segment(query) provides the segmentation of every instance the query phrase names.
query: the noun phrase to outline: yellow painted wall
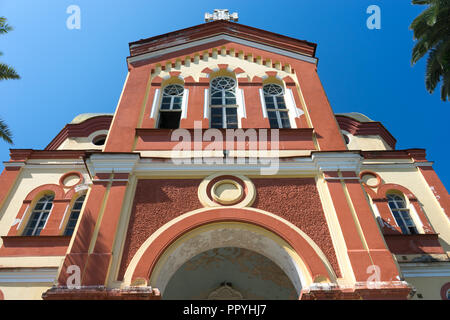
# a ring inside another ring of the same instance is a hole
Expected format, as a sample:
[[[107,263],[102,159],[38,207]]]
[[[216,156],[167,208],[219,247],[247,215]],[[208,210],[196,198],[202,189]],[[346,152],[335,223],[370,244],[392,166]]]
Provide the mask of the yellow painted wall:
[[[102,150],[104,146],[98,146],[93,144],[92,141],[94,138],[100,135],[106,135],[108,134],[108,130],[100,130],[95,132],[94,132],[90,135],[87,137],[70,137],[65,140],[64,141],[57,149],[58,150],[84,150],[89,149]]]
[[[17,216],[24,200],[29,193],[34,189],[45,184],[59,184],[59,180],[65,173],[76,170],[82,173],[86,182],[90,182],[89,176],[84,168],[70,169],[58,168],[54,165],[55,168],[23,168],[14,186],[12,191],[5,201],[0,211],[0,236],[4,236],[7,235]],[[38,167],[46,167],[42,164],[37,164],[39,161],[30,161],[30,164],[35,165]],[[47,165],[56,161],[52,160],[46,161]],[[71,161],[59,161],[63,164]],[[0,237],[0,246],[2,245],[2,241]],[[19,225],[15,224],[14,229]],[[72,163],[75,160],[71,160]]]
[[[0,284],[0,290],[3,292],[5,300],[42,300],[42,294],[46,291],[52,287],[53,283],[20,283],[20,287],[15,284]]]
[[[445,283],[450,282],[450,278],[446,277],[416,277],[412,278],[405,278],[406,281],[416,288],[417,292],[412,299],[415,300],[442,300],[440,293],[442,287]],[[418,298],[417,294],[422,294],[423,298]]]
[[[409,189],[417,198],[432,226],[439,235],[440,242],[442,246],[447,253],[450,252],[450,222],[438,202],[427,183],[417,168],[404,169],[400,168],[391,169],[383,168],[383,165],[372,165],[368,166],[363,166],[362,170],[370,170],[378,173],[383,180],[384,183],[393,183],[401,185]]]
[[[350,140],[347,146],[349,150],[393,150],[380,136],[376,135],[361,135],[355,136],[343,130],[342,132],[346,134]]]

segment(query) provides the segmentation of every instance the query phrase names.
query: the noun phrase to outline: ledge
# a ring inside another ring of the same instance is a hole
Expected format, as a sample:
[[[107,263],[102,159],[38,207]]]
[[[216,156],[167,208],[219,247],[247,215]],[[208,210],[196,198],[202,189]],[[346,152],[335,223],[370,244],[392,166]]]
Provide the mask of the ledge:
[[[335,284],[319,283],[314,283],[308,288],[302,289],[300,300],[404,300],[408,299],[412,289],[406,282],[400,281],[391,281],[387,282],[364,282],[356,283],[352,286],[340,286]]]
[[[173,148],[181,143],[187,148],[194,149],[194,129],[190,128],[179,128],[188,132],[192,141],[176,140],[171,140],[172,134],[176,129],[139,128],[135,128],[137,138],[136,151],[147,150],[173,150]],[[316,150],[313,140],[314,128],[300,128],[296,129],[279,129],[279,150]],[[245,133],[247,129],[256,130],[257,140],[259,142],[267,141],[267,150],[271,149],[271,128],[240,128],[238,129],[216,129],[222,133],[223,139],[223,149],[228,149],[226,143],[227,133],[231,130],[241,130]],[[202,150],[214,142],[207,140],[203,140],[203,134],[210,128],[202,128],[202,143]],[[260,140],[259,133],[259,129],[264,129],[266,133]],[[235,138],[235,142],[234,151],[239,149]],[[248,142],[246,142],[245,150],[248,150]]]
[[[3,245],[0,249],[0,255],[3,256],[64,256],[71,239],[71,236],[43,236],[2,236]]]
[[[397,255],[418,254],[443,254],[445,253],[439,242],[439,235],[435,233],[431,233],[427,234],[414,234],[410,235],[398,234],[385,234],[384,236],[387,244],[389,248],[392,253]]]
[[[58,287],[54,286],[42,294],[43,300],[161,300],[161,295],[159,290],[151,287],[128,287],[121,289],[109,289],[102,286],[82,286],[78,288]]]

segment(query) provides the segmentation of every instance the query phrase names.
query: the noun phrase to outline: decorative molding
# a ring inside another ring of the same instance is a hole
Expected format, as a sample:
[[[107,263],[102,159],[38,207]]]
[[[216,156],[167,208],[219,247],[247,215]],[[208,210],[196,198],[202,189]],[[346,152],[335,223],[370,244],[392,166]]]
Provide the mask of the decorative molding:
[[[415,265],[411,263],[406,264],[400,264],[401,272],[405,278],[420,277],[450,277],[450,263],[445,263],[438,266],[435,266],[436,263],[431,263],[428,265],[423,264],[419,264]]]
[[[0,267],[0,283],[52,283],[55,281],[58,274],[58,268],[19,268],[15,269],[13,268],[1,269]]]
[[[56,150],[67,138],[74,137],[87,137],[91,134],[97,131],[104,130],[109,130],[113,117],[112,115],[102,115],[100,116],[92,117],[80,123],[74,124],[68,123],[48,145],[44,150]]]
[[[206,119],[210,118],[209,117],[209,89],[204,89],[204,114],[203,118]]]
[[[91,176],[95,176],[100,173],[129,173],[133,172],[136,165],[140,157],[139,154],[118,154],[99,153],[95,154],[92,154],[86,162],[88,168],[91,174]]]
[[[186,119],[187,117],[188,106],[189,94],[189,89],[184,88],[184,93],[183,95],[181,109],[182,109],[181,118],[182,119]]]
[[[396,140],[388,130],[379,122],[373,122],[375,121],[367,122],[360,122],[352,118],[346,116],[340,115],[335,115],[336,119],[341,129],[346,131],[355,136],[368,135],[377,135],[381,137],[392,149],[395,149]]]
[[[158,50],[146,53],[142,53],[137,55],[133,55],[127,58],[129,64],[135,63],[141,61],[159,57],[194,47],[204,45],[209,43],[223,40],[251,47],[265,51],[285,56],[310,63],[316,64],[318,60],[316,58],[272,46],[257,42],[247,40],[223,34],[220,34],[204,39],[178,45],[168,48]],[[132,46],[129,51],[133,51]]]
[[[259,88],[259,92],[261,104],[263,117],[266,118],[268,117],[267,112],[264,96],[264,93],[262,88]]]
[[[150,118],[154,119],[156,114],[157,108],[158,110],[158,105],[160,94],[160,89],[156,89],[154,94],[154,98],[153,98],[151,114],[150,113]]]

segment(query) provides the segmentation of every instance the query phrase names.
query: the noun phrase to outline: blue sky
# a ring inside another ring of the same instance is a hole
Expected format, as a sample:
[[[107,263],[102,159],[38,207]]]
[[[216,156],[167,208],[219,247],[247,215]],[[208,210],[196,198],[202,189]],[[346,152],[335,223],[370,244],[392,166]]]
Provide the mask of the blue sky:
[[[128,43],[134,41],[203,23],[203,14],[217,8],[226,8],[239,13],[239,23],[317,43],[319,62],[318,72],[332,107],[336,113],[347,112],[360,112],[384,124],[397,140],[397,149],[426,148],[429,161],[435,161],[434,168],[448,189],[450,185],[450,168],[445,160],[450,156],[448,146],[449,133],[450,103],[440,102],[438,89],[433,96],[426,92],[424,85],[425,59],[413,67],[409,64],[413,45],[412,33],[408,28],[412,20],[422,11],[424,7],[411,5],[409,0],[398,1],[386,0],[348,0],[344,2],[335,0],[219,1],[172,1],[64,0],[0,0],[0,16],[6,16],[14,31],[0,37],[0,49],[4,54],[0,59],[15,68],[22,78],[18,81],[0,81],[0,115],[9,125],[14,134],[14,148],[43,149],[62,128],[78,114],[89,112],[114,112],[127,72]],[[366,27],[367,7],[374,4],[381,8],[381,30],[370,30]],[[81,30],[70,30],[66,27],[67,7],[73,4],[81,8]],[[9,145],[0,140],[0,160],[9,160]]]

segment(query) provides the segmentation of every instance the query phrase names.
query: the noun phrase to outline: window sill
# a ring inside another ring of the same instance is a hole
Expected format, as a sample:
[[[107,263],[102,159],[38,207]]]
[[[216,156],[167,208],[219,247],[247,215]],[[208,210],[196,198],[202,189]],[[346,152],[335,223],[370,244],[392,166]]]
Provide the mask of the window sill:
[[[384,235],[386,242],[390,250],[394,254],[443,254],[444,251],[439,242],[438,235],[437,233],[429,233],[427,234],[394,234]]]
[[[55,256],[64,255],[71,240],[71,236],[2,236],[3,243],[0,249],[0,256]]]

